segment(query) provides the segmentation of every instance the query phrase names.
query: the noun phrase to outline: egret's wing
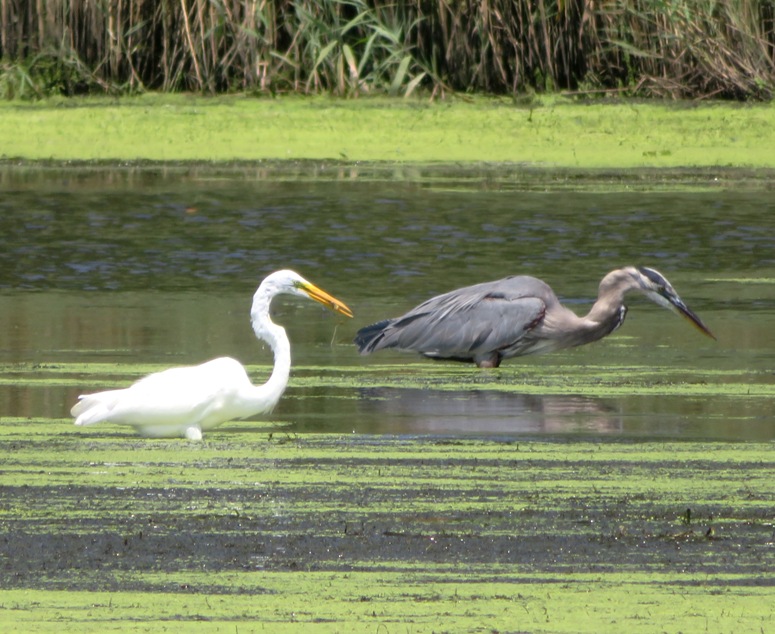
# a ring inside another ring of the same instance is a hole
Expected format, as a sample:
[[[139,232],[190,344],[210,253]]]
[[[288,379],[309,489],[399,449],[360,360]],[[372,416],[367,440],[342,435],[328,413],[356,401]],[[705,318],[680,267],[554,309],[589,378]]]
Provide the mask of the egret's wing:
[[[76,425],[87,425],[109,420],[116,423],[135,425],[169,424],[195,422],[202,417],[206,410],[218,405],[231,394],[249,381],[243,367],[233,359],[223,358],[214,360],[198,366],[174,368],[155,373],[141,379],[127,389],[115,390],[82,396],[70,412],[77,417]]]
[[[543,318],[546,308],[545,300],[526,293],[524,285],[509,284],[509,279],[496,282],[472,286],[430,299],[403,316],[383,323],[383,328],[364,346],[364,353],[390,347],[420,352],[429,356],[456,358],[469,358],[483,352],[495,351],[511,346],[539,323]]]

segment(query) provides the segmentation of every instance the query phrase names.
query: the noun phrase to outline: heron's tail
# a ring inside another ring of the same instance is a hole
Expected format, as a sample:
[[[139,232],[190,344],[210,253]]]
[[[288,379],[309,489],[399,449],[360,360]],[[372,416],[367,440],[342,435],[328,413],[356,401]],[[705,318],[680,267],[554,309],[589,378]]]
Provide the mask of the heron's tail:
[[[354,342],[361,354],[366,355],[379,349],[385,346],[379,345],[385,335],[385,331],[395,320],[387,319],[362,328],[357,333]]]

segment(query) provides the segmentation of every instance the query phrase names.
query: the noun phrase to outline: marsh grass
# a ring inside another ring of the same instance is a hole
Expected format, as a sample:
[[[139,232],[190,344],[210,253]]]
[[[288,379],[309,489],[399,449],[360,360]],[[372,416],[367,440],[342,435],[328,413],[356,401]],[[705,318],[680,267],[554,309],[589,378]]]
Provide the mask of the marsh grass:
[[[416,0],[399,3],[358,0],[251,0],[245,3],[232,0],[131,0],[103,3],[74,0],[28,3],[18,0],[2,0],[0,36],[0,94],[7,98],[102,91],[123,93],[147,90],[180,91],[328,92],[349,96],[377,92],[408,95],[420,88],[437,97],[450,91],[512,94],[562,90],[583,94],[631,94],[697,98],[718,97],[769,99],[775,85],[775,7],[771,0],[693,0],[677,3],[660,0],[616,0],[599,4],[590,0],[505,0],[426,3]]]

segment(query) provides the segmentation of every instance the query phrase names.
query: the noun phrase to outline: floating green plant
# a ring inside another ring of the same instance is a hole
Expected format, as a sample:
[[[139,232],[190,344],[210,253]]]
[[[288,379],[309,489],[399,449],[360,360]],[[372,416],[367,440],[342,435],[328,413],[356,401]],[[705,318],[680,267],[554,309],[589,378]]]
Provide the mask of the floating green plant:
[[[284,436],[216,430],[202,443],[139,440],[116,432],[90,437],[62,433],[59,424],[49,423],[47,436],[20,437],[1,428],[0,444],[5,456],[0,501],[0,526],[4,535],[0,622],[7,629],[44,631],[144,631],[166,627],[188,632],[218,629],[295,631],[313,624],[322,631],[385,629],[478,631],[482,629],[575,632],[580,614],[590,630],[652,632],[655,625],[692,631],[712,625],[737,631],[766,630],[771,620],[773,479],[775,462],[770,444],[736,443],[581,441],[497,441],[353,435]]]
[[[772,151],[775,111],[767,105],[744,108],[719,104],[696,108],[679,108],[663,103],[576,104],[551,98],[531,109],[515,108],[512,100],[478,98],[440,103],[430,103],[367,98],[347,101],[318,98],[253,99],[237,96],[212,99],[180,95],[147,95],[117,100],[98,98],[59,100],[23,105],[0,102],[0,156],[16,159],[72,161],[236,161],[325,159],[353,163],[368,162],[429,163],[480,162],[579,168],[686,167],[775,167]]]

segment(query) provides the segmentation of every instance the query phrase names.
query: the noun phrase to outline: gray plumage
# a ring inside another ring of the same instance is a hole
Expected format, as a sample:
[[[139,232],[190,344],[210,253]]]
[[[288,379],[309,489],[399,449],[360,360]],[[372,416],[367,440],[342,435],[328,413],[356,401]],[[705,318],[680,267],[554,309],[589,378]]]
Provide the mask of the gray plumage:
[[[684,316],[706,335],[713,337],[712,333],[692,311],[688,309],[664,276],[652,269],[644,267],[627,267],[610,272],[601,281],[597,300],[588,314],[583,318],[561,305],[554,292],[545,282],[531,276],[515,276],[458,289],[427,300],[401,317],[390,319],[365,327],[358,331],[355,341],[362,355],[388,348],[418,352],[427,357],[472,362],[481,367],[497,367],[503,359],[530,354],[544,353],[593,342],[607,336],[623,323],[627,310],[624,301],[625,294],[631,291],[640,292],[653,301]]]

